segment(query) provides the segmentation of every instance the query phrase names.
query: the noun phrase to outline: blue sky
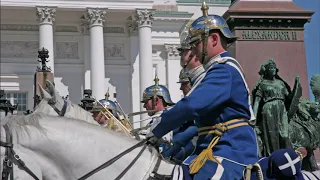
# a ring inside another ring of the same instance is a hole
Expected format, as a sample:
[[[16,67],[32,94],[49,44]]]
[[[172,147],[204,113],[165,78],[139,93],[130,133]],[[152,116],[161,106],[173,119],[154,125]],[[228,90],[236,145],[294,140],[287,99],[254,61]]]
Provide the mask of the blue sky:
[[[307,61],[308,77],[310,83],[310,79],[313,74],[320,74],[320,0],[293,0],[294,3],[300,7],[304,8],[305,9],[315,11],[315,12],[312,17],[311,22],[305,24],[305,33],[304,31],[306,54]],[[310,95],[310,99],[314,99],[314,98],[309,86]]]

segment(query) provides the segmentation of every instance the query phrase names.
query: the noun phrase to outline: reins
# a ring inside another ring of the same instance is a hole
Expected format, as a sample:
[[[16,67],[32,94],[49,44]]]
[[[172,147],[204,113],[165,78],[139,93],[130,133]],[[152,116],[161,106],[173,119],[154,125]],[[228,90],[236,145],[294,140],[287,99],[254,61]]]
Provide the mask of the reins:
[[[141,141],[135,145],[124,151],[108,161],[107,162],[103,164],[91,171],[80,178],[77,180],[84,180],[96,173],[109,166],[125,155],[137,148],[145,144],[147,140],[148,139],[145,139]],[[144,151],[145,149],[146,148],[142,148],[142,150],[141,150],[139,154],[142,153],[141,151]]]

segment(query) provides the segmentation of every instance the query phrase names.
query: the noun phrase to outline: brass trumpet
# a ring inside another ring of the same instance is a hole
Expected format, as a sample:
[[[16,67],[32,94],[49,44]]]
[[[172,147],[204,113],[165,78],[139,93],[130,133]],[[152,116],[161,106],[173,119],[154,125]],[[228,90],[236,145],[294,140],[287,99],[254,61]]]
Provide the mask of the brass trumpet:
[[[107,128],[112,129],[114,125],[114,122],[127,136],[132,137],[130,133],[131,130],[130,130],[121,123],[120,120],[117,119],[107,108],[98,101],[95,98],[96,103],[99,103],[104,109],[105,110],[100,112],[107,118],[108,122]]]

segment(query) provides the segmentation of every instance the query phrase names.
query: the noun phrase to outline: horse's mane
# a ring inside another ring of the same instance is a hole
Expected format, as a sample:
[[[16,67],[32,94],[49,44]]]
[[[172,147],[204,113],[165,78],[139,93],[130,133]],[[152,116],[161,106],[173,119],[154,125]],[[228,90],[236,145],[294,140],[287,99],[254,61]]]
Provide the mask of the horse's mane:
[[[83,114],[89,114],[91,113],[82,108],[78,105],[73,103],[70,101],[69,100],[68,106],[72,106],[77,112],[80,112],[75,114],[76,117],[73,118],[77,119],[82,119]]]
[[[33,127],[37,129],[37,130],[45,135],[46,135],[46,131],[45,128],[42,127],[39,122],[39,119],[46,118],[47,118],[47,115],[39,112],[40,113],[33,113],[26,116],[24,115],[13,115],[7,116],[3,119],[1,120],[1,124],[2,126],[6,125],[11,133],[15,133],[17,137],[17,139],[24,133],[28,135],[30,138],[30,131],[29,127]]]
[[[79,119],[83,119],[85,118],[89,123],[92,120],[91,124],[92,123],[96,124],[92,121],[94,121],[91,114],[87,111],[82,108],[78,105],[73,103],[72,101],[68,100],[67,106],[70,108],[67,108],[67,115],[69,110],[70,111],[72,109],[78,113],[74,113],[74,117],[71,118]],[[46,112],[48,107],[48,100],[44,99],[42,99],[40,103],[35,107],[35,111],[33,112]],[[89,120],[89,118],[92,118],[92,119]],[[87,117],[84,117],[85,116]]]

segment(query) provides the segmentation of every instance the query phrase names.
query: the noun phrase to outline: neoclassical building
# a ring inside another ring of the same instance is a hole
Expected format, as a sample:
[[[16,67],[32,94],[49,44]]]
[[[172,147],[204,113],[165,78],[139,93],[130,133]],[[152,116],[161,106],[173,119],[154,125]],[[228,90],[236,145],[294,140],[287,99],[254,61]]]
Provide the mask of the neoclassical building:
[[[1,0],[1,88],[6,91],[6,96],[14,104],[19,103],[19,110],[22,111],[33,108],[34,74],[38,65],[38,49],[43,47],[49,50],[49,61],[47,65],[51,67],[54,77],[55,85],[61,96],[68,96],[75,103],[80,103],[84,89],[92,89],[94,97],[101,100],[109,87],[111,100],[118,100],[125,112],[134,112],[142,110],[140,99],[143,89],[153,84],[154,73],[157,73],[161,83],[169,88],[173,101],[178,101],[182,96],[177,83],[180,69],[178,52],[176,48],[179,44],[179,30],[184,23],[191,18],[195,19],[201,15],[201,0],[159,0],[155,1],[147,0],[124,0],[120,1],[108,0],[67,0],[63,1],[55,0],[38,1],[34,0]],[[227,10],[230,4],[230,0],[207,0],[210,13],[221,15]],[[138,116],[133,120],[142,118]]]

